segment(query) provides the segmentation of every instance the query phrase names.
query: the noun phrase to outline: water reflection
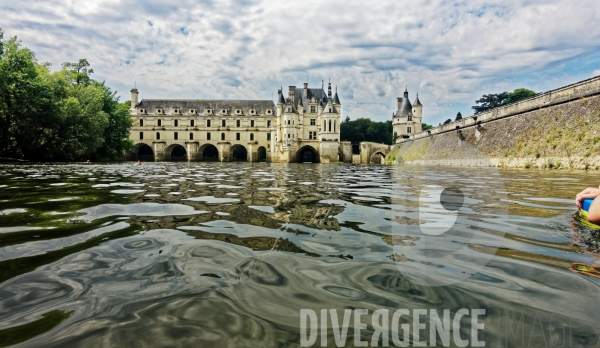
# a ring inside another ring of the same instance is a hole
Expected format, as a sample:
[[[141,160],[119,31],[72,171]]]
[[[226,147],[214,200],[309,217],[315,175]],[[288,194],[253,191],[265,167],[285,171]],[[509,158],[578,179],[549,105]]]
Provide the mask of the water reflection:
[[[508,314],[537,313],[545,320],[552,317],[554,325],[572,325],[574,344],[590,343],[593,335],[592,325],[600,313],[600,297],[595,279],[567,271],[573,262],[594,263],[598,258],[597,235],[574,219],[572,197],[582,187],[597,183],[586,172],[501,170],[504,188],[491,192],[488,185],[466,185],[475,178],[483,183],[499,179],[481,169],[403,167],[399,181],[390,167],[337,165],[280,165],[261,163],[154,163],[141,165],[0,165],[0,343],[25,341],[26,345],[74,346],[105,345],[251,346],[272,347],[299,345],[299,310],[329,308],[406,309],[423,308],[488,308],[486,339],[496,342],[502,338],[502,326],[493,326]],[[466,207],[468,219],[459,223],[465,234],[453,239],[472,253],[472,257],[493,256],[484,268],[457,284],[435,288],[413,284],[398,269],[396,264],[428,272],[468,272],[468,268],[441,258],[419,259],[409,253],[425,243],[423,233],[411,230],[445,214],[433,201],[420,199],[414,192],[446,183],[451,178],[474,194]],[[26,330],[27,325],[44,326],[47,330]],[[525,330],[534,328],[537,323],[525,320]],[[420,208],[428,209],[424,216],[413,215]],[[502,204],[508,207],[508,215],[499,213]]]

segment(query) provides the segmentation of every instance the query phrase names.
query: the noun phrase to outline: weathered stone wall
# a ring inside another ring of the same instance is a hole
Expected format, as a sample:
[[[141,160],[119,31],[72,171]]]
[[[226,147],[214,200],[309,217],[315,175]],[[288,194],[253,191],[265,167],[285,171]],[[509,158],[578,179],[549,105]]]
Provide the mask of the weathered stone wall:
[[[498,118],[459,129],[451,128],[443,132],[436,132],[430,136],[396,145],[387,158],[387,163],[398,163],[461,166],[495,166],[540,168],[600,169],[600,95],[588,91],[588,96],[575,98],[543,108],[539,108],[502,118]],[[566,98],[564,94],[558,94],[562,98]]]

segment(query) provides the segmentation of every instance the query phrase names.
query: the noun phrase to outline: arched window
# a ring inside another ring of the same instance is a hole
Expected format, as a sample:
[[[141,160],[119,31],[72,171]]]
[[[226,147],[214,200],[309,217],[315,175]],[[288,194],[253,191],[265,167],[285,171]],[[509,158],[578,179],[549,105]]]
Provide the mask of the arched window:
[[[330,133],[332,128],[331,127],[331,120],[329,120],[329,131]]]
[[[252,133],[250,133],[250,141],[254,141],[254,134]]]
[[[333,124],[333,131],[336,132],[336,122],[334,119]]]
[[[225,133],[222,133],[221,136],[221,140],[225,140]]]
[[[156,139],[159,140],[160,140],[160,133],[158,132],[156,132]]]

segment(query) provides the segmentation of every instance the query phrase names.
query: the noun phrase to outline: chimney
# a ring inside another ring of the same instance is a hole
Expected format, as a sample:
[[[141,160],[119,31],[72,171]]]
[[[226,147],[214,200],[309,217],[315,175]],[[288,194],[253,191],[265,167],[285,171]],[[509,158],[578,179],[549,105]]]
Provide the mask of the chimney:
[[[294,102],[295,90],[295,86],[289,86],[289,94],[288,92],[289,98],[290,98],[292,102]]]
[[[399,111],[403,100],[403,98],[402,97],[398,97],[397,100],[397,108]]]
[[[138,103],[138,90],[135,88],[131,90],[131,109],[134,109]]]
[[[304,98],[308,98],[308,83],[304,83],[303,96]]]

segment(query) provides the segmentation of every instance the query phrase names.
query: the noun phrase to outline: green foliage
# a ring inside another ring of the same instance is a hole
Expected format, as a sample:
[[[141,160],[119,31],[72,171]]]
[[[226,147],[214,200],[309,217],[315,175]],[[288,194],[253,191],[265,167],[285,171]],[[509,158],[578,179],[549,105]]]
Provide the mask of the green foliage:
[[[443,124],[445,125],[450,123],[453,121],[451,119],[447,119]]]
[[[461,112],[458,112],[456,116],[455,121],[459,120],[463,118]]]
[[[341,134],[341,140],[345,141],[358,142],[367,141],[388,144],[392,144],[393,138],[393,130],[392,121],[390,120],[383,122],[376,122],[366,118],[359,118],[355,120],[351,120],[347,117],[341,124],[340,130]]]
[[[475,101],[478,105],[472,106],[476,114],[490,110],[494,108],[517,102],[526,99],[535,95],[536,94],[534,91],[524,88],[520,88],[515,90],[512,92],[504,92],[497,94],[488,94],[484,95],[479,99]]]
[[[117,94],[104,84],[90,79],[89,74],[93,72],[86,59],[82,59],[77,63],[65,63],[62,70],[58,72],[51,72],[47,63],[42,64],[38,63],[33,52],[26,48],[14,37],[4,41],[0,32],[0,157],[22,158],[32,160],[46,160],[69,161],[90,159],[99,160],[109,160],[117,157],[132,145],[128,138],[130,128],[132,123],[128,105],[119,104]]]
[[[433,125],[425,124],[427,123],[422,123],[422,129],[424,130],[428,130],[433,128]]]
[[[398,139],[398,135],[397,132],[393,132],[392,142],[393,144],[396,143],[397,139]]]

